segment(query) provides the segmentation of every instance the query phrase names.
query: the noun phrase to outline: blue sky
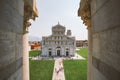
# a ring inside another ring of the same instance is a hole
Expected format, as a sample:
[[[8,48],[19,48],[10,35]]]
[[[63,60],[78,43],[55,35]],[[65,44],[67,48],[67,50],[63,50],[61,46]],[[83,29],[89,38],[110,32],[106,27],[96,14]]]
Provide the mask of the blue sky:
[[[41,38],[43,36],[47,36],[51,35],[51,30],[52,26],[56,25],[57,23],[58,25],[58,20],[60,24],[66,27],[66,29],[71,29],[72,33],[72,35],[76,37],[76,39],[77,39],[81,40],[80,39],[84,40],[89,38],[87,38],[88,34],[87,36],[87,30],[85,25],[83,24],[81,18],[77,16],[77,12],[79,7],[79,4],[80,0],[36,0],[37,2],[37,7],[39,12],[39,16],[35,21],[31,21],[32,23],[32,24],[29,29],[29,35],[35,36]]]

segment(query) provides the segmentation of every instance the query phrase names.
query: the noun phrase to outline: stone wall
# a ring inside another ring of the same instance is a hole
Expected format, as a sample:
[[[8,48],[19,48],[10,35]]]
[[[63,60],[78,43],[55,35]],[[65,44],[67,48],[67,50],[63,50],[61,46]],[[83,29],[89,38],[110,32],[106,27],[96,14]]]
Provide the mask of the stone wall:
[[[24,7],[24,1],[22,0],[0,0],[0,80],[22,80],[22,65],[23,61],[22,56],[22,43],[23,27],[23,23]]]
[[[93,43],[93,49],[92,47],[93,55],[93,59],[92,57],[93,63],[93,71],[94,77],[93,75],[94,80],[120,80],[120,9],[119,11],[120,5],[119,6],[120,0],[92,0],[91,3],[91,13],[92,17],[91,18],[92,31],[93,37],[92,35]]]
[[[86,25],[88,26],[89,38],[89,51],[88,68],[88,80],[120,80],[120,9],[119,11],[120,5],[119,6],[120,0],[81,0],[80,7],[78,11],[78,15],[82,17],[81,18],[85,24]]]

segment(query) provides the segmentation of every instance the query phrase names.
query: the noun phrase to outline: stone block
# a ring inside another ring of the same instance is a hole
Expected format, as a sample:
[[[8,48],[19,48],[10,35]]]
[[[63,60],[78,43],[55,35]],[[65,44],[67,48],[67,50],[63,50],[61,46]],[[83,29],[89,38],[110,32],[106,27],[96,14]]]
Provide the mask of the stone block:
[[[1,0],[0,3],[0,75],[3,75],[1,76],[0,76],[0,80],[22,80],[22,70],[18,70],[21,69],[22,69],[22,63],[23,65],[22,56],[22,52],[23,48],[22,44],[23,36],[22,38],[23,32],[23,16],[24,6],[23,2],[25,1],[22,0]],[[9,78],[11,77],[13,76],[13,78]]]
[[[115,0],[110,0],[105,3],[107,4],[105,4],[99,9],[97,11],[92,17],[92,21],[93,33],[102,31],[116,27],[119,27],[120,26],[120,22],[119,22],[120,20],[119,15],[120,15],[119,4],[120,1],[119,0],[113,1]],[[93,3],[92,5],[94,5]]]
[[[15,48],[16,46],[15,50],[16,54],[15,53],[15,58],[18,59],[22,57],[23,49],[22,45],[23,47],[22,43],[23,45],[22,41],[22,37],[23,38],[21,34],[17,34],[16,37]]]
[[[100,73],[95,72],[94,70],[95,75],[94,73],[94,75],[95,79],[93,80],[97,80],[103,78],[99,75],[99,73],[101,74],[108,80],[120,80],[120,75],[119,77],[120,73],[120,72],[111,66],[102,61],[101,60],[94,57],[92,58],[94,69],[97,69],[98,71]],[[97,79],[97,77],[98,77],[98,78]],[[102,79],[102,80],[103,80],[104,79]]]
[[[105,4],[109,1],[111,0],[92,0],[91,2],[92,6],[91,4],[91,11],[92,9],[91,14],[93,17],[94,15],[97,11],[98,10],[103,7],[104,7]]]
[[[22,0],[14,0],[8,1],[10,0],[3,0],[5,1],[1,1],[9,5],[10,7],[11,5],[11,9],[12,8],[17,11],[18,11],[19,15],[24,16],[24,1]]]
[[[18,47],[22,45],[23,44],[19,44],[19,46],[16,46],[16,42],[20,40],[21,39],[17,40],[16,41],[16,37],[15,33],[9,32],[0,31],[0,37],[1,35],[0,40],[0,68],[5,66],[15,61],[16,57],[18,57],[18,56],[21,57],[20,55],[17,56],[16,53],[17,55],[17,51],[16,50],[20,48]],[[21,52],[20,54],[22,54]],[[22,49],[21,50],[22,52]]]
[[[97,33],[93,35],[93,43],[94,41],[93,46],[93,56],[99,59],[100,59],[101,56],[102,58],[101,53],[101,48],[100,50],[101,46],[100,48],[101,43],[100,39],[100,35],[101,34]],[[99,46],[98,47],[98,45],[99,45]]]
[[[16,0],[17,4],[17,9],[18,13],[22,16],[24,16],[24,2],[21,0]]]
[[[94,67],[93,66],[94,75],[93,79],[96,80],[109,80],[102,74],[100,74],[102,73],[97,70],[99,69],[97,69]]]
[[[101,48],[101,53],[102,55],[101,60],[107,64],[113,67],[117,70],[120,71],[120,67],[117,66],[120,66],[120,61],[119,63],[120,57],[120,53],[119,55],[120,51],[120,45],[119,47],[120,43],[120,36],[119,38],[120,31],[120,27],[116,28],[115,28],[108,31],[104,32],[101,33],[101,43],[102,41]]]
[[[22,17],[19,13],[18,15],[18,11],[14,8],[13,8],[11,4],[10,6],[10,4],[5,1],[7,0],[3,1],[2,2],[0,6],[0,13],[1,11],[0,16],[1,20],[0,21],[2,31],[3,30],[7,30],[12,32],[23,33],[23,28],[20,27],[23,27],[23,14]],[[12,27],[9,27],[10,26]]]
[[[22,80],[22,75],[18,73],[22,73],[22,68],[21,68],[19,69],[10,77],[9,78],[8,80]]]
[[[21,62],[22,58],[19,59],[3,67],[2,70],[0,67],[0,75],[2,75],[0,78],[0,80],[22,80],[22,73],[21,75],[22,71],[22,60]],[[16,63],[17,63],[17,64],[16,65]],[[18,64],[19,64],[19,65],[18,66]]]

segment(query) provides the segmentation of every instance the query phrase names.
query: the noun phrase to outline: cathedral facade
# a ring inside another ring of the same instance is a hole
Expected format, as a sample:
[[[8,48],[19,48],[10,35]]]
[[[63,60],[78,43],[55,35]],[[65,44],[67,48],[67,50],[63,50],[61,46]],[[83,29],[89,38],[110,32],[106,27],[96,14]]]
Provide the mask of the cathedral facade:
[[[66,28],[58,23],[58,24],[52,27],[52,34],[50,36],[44,37],[46,36],[42,37],[42,54],[40,55],[45,56],[74,56],[75,52],[76,43],[75,42],[75,37],[73,36],[71,36],[71,30],[67,30],[67,34],[65,34]]]

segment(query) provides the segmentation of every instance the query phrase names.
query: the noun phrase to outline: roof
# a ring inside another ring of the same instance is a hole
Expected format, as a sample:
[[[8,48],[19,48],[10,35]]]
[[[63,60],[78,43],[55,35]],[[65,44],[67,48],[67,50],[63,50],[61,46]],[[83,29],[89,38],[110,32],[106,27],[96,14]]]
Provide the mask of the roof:
[[[66,28],[60,24],[59,25],[59,21],[58,24],[52,27],[53,28]]]

